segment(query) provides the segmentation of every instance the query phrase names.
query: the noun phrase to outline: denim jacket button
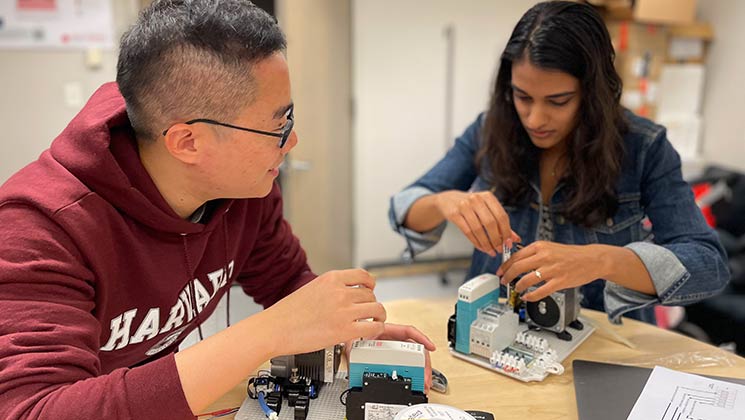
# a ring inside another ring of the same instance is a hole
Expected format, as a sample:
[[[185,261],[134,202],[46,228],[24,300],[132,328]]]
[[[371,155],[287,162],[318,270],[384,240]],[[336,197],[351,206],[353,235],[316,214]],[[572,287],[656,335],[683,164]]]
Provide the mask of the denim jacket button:
[[[560,224],[564,224],[565,222],[565,220],[563,216],[561,215],[560,214],[557,218],[557,223]]]
[[[614,223],[612,218],[608,218],[606,221],[606,225],[609,227],[612,227]]]

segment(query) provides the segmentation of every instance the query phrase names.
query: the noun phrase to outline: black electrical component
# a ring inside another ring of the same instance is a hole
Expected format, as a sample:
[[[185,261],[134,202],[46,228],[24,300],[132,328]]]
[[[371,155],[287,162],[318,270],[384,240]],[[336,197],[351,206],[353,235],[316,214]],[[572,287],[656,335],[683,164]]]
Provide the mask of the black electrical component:
[[[466,410],[466,412],[477,420],[494,420],[494,418],[493,414],[481,411],[478,411]]]
[[[455,347],[456,341],[456,334],[457,320],[456,316],[457,312],[457,304],[453,314],[449,317],[447,327],[447,339],[450,347]]]
[[[306,420],[308,413],[310,402],[309,397],[305,395],[301,395],[295,400],[294,409],[294,420]]]
[[[265,398],[266,405],[275,412],[279,414],[281,409],[282,403],[282,396],[281,392],[273,391],[268,394]]]
[[[323,383],[303,377],[298,377],[296,378],[276,378],[276,383],[287,399],[290,406],[294,406],[295,400],[300,396],[306,396],[310,399],[314,399],[318,397],[318,392]]]
[[[318,392],[322,384],[320,381],[310,379],[309,377],[300,376],[293,372],[293,376],[289,378],[278,377],[267,375],[257,377],[249,379],[247,390],[248,396],[253,399],[257,399],[260,391],[264,393],[266,405],[276,413],[280,412],[283,398],[285,399],[286,405],[294,408],[294,418],[305,420],[307,416],[310,404],[310,400],[318,397]]]
[[[300,391],[296,389],[289,389],[291,390],[287,390],[287,401],[289,406],[293,406],[294,407],[297,400],[300,395]]]
[[[346,414],[347,420],[364,420],[365,416],[364,407],[366,403],[382,403],[387,404],[410,405],[424,403],[428,402],[427,396],[423,393],[419,391],[412,391],[411,383],[411,379],[399,376],[394,380],[390,375],[383,373],[365,373],[363,376],[363,387],[355,387],[350,389],[346,399]]]

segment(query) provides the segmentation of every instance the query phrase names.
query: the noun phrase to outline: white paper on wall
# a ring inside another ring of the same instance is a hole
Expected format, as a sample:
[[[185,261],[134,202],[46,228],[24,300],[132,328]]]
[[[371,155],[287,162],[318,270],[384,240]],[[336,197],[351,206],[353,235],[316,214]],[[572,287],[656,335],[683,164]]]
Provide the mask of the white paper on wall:
[[[668,64],[663,67],[660,78],[659,86],[657,94],[658,98],[658,115],[665,114],[700,114],[703,93],[704,79],[704,67],[700,64]]]
[[[670,42],[668,49],[668,56],[674,60],[689,60],[702,59],[704,56],[704,40],[699,38],[691,38],[673,37]]]
[[[91,48],[112,49],[114,45],[114,29],[111,0],[2,0],[0,4],[0,48],[5,49],[87,49]]]

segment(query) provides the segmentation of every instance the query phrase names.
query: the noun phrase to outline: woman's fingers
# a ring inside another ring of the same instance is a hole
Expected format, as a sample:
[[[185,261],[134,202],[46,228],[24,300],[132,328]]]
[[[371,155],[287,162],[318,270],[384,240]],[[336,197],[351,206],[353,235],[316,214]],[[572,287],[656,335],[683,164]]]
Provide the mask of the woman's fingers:
[[[472,231],[470,226],[466,220],[461,214],[458,214],[451,219],[450,219],[466,236],[469,241],[478,249],[483,252],[489,254],[488,248],[483,245],[475,235]]]
[[[485,231],[490,249],[494,250],[497,252],[501,252],[504,235],[500,232],[500,228],[497,219],[490,209],[483,202],[481,205],[477,205],[474,209],[484,231]]]
[[[503,245],[512,242],[519,242],[519,236],[510,229],[509,217],[497,199],[490,191],[475,193],[470,193],[449,199],[446,212],[448,220],[454,223],[477,249],[493,257],[502,252]]]
[[[501,250],[501,246],[509,239],[513,240],[518,239],[516,242],[519,242],[519,235],[514,234],[510,226],[509,217],[502,206],[497,199],[492,193],[489,193],[484,196],[484,201],[496,224],[501,239],[498,245],[500,246],[499,250]]]

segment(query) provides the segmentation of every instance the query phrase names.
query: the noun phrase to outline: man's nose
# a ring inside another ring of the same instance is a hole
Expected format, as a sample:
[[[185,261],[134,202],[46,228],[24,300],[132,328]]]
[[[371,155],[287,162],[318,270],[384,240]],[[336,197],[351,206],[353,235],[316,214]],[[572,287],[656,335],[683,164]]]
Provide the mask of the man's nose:
[[[286,154],[288,153],[297,145],[298,141],[298,137],[294,129],[290,134],[289,138],[288,138],[287,142],[281,150],[282,154]]]

